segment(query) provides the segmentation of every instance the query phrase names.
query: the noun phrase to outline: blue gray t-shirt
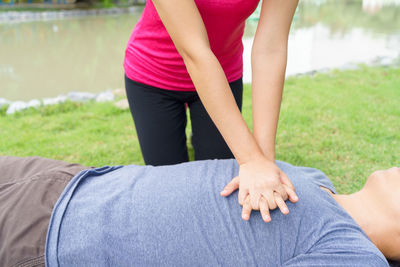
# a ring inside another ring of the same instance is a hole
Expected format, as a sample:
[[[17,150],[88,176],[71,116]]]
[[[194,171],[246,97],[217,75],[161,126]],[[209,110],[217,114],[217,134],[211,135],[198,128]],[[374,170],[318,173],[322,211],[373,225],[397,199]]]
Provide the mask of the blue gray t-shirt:
[[[242,220],[236,192],[228,198],[222,197],[218,194],[230,180],[237,175],[239,169],[235,160],[207,160],[160,167],[145,166],[105,167],[82,172],[71,181],[55,206],[50,223],[46,245],[46,266],[318,266],[388,266],[386,259],[354,221],[320,185],[336,193],[332,184],[322,172],[312,168],[296,167],[284,162],[277,162],[278,166],[291,178],[300,200],[297,204],[287,203],[291,213],[285,216],[278,210],[271,212],[272,222],[265,223],[258,212],[253,212],[249,221]]]

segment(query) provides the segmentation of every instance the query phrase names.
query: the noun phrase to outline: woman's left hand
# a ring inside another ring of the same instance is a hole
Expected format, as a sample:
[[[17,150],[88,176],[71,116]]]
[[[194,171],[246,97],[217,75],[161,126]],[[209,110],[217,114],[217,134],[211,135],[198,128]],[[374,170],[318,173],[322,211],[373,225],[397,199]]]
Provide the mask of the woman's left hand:
[[[255,161],[240,165],[239,175],[226,185],[224,189],[221,193],[221,196],[228,196],[239,188],[239,197],[238,195],[239,204],[243,206],[242,213],[242,217],[244,220],[248,220],[252,210],[259,210],[265,222],[271,221],[269,210],[275,210],[278,206],[283,214],[288,214],[289,211],[284,201],[288,199],[294,203],[298,201],[298,199],[293,186],[290,180],[284,172],[273,162],[264,159],[260,159]]]

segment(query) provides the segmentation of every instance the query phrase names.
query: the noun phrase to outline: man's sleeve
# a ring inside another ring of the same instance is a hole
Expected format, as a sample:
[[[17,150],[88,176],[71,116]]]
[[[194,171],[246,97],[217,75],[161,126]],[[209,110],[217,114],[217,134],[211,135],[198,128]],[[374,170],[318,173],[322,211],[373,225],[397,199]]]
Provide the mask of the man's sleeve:
[[[289,267],[299,267],[322,266],[337,266],[372,267],[390,267],[387,261],[378,255],[372,253],[370,254],[357,253],[353,252],[332,254],[314,252],[314,253],[305,254],[301,254],[285,262],[282,266]]]

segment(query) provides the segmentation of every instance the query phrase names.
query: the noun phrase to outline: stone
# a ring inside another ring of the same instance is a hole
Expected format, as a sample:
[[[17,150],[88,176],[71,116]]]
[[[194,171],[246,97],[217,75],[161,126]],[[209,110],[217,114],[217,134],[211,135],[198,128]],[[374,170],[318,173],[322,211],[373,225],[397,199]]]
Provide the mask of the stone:
[[[16,101],[11,103],[6,112],[7,115],[14,114],[14,113],[28,108],[28,104],[26,102],[20,101]]]
[[[346,64],[341,67],[340,66],[340,70],[355,70],[359,69],[359,65],[351,63],[347,63],[349,64]]]
[[[380,61],[380,65],[383,66],[388,66],[393,65],[394,60],[388,57],[383,57]]]
[[[67,97],[63,95],[59,95],[61,96],[58,96],[54,98],[44,98],[43,100],[43,104],[44,106],[51,105],[59,104],[65,102],[67,99]]]
[[[86,92],[69,92],[67,96],[68,99],[74,102],[86,102],[90,100],[95,100],[96,96],[95,94]]]
[[[113,96],[120,97],[124,97],[126,96],[126,92],[125,89],[119,88],[115,89],[111,92],[115,95]]]
[[[5,22],[7,23],[11,21],[23,21],[46,20],[63,19],[67,17],[89,16],[93,16],[103,14],[117,14],[132,13],[136,13],[142,8],[137,6],[131,6],[126,8],[114,8],[96,9],[82,10],[84,9],[74,10],[48,11],[41,12],[29,11],[26,12],[22,11],[12,11],[0,12],[0,23]],[[147,1],[143,0],[128,0],[128,3],[141,3],[143,4]],[[75,0],[64,0],[67,4],[70,3],[75,2]],[[1,0],[0,3],[1,6]]]
[[[114,104],[114,106],[115,106],[120,109],[124,110],[129,109],[129,104],[127,99],[123,99],[119,101]]]
[[[34,99],[30,100],[27,104],[28,108],[32,107],[34,108],[38,108],[41,104],[41,102],[40,101],[36,99]]]
[[[111,91],[107,91],[105,92],[99,93],[96,98],[96,102],[105,102],[114,101],[114,95]]]

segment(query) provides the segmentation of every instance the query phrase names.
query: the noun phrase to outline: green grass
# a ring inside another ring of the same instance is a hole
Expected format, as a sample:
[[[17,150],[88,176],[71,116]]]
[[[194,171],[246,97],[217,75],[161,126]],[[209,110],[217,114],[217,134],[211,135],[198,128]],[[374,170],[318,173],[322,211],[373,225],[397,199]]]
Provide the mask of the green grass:
[[[400,68],[363,67],[354,71],[333,71],[329,73],[289,78],[286,82],[277,138],[277,159],[289,162],[293,164],[314,167],[322,170],[330,177],[339,192],[348,193],[359,189],[372,171],[400,165]],[[143,162],[132,119],[128,110],[119,110],[110,103],[79,104],[68,102],[60,105],[27,110],[7,117],[4,108],[0,110],[0,155],[29,156],[35,155],[93,166],[125,164],[143,164]],[[251,92],[250,85],[245,85],[244,95],[243,116],[251,128]],[[193,150],[188,143],[191,157],[193,158]],[[190,121],[186,132],[190,135]]]

